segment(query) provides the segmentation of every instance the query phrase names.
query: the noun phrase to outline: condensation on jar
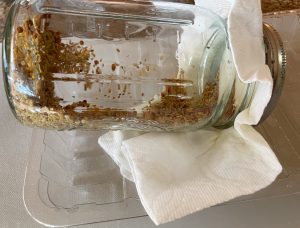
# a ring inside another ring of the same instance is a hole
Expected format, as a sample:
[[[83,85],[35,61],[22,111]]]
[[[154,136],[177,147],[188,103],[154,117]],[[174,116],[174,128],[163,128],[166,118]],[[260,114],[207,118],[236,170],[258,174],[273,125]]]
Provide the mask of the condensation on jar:
[[[163,2],[153,2],[120,4],[120,1],[91,1],[87,2],[75,1],[52,0],[46,1],[36,0],[34,1],[16,1],[10,11],[5,30],[3,59],[5,84],[8,98],[15,116],[24,124],[34,127],[59,130],[82,129],[132,129],[148,131],[177,131],[198,129],[209,126],[220,127],[230,127],[238,113],[249,106],[256,84],[246,84],[240,81],[236,72],[227,40],[226,29],[222,20],[211,12],[192,5]]]

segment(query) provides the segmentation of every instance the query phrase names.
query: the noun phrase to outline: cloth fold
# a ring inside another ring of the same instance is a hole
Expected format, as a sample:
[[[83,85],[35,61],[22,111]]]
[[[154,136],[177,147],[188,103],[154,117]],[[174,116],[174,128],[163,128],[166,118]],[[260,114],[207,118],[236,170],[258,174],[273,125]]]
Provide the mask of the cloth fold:
[[[140,199],[146,211],[156,225],[166,223],[211,206],[230,200],[239,196],[253,193],[271,184],[282,170],[281,166],[271,148],[264,139],[251,125],[258,123],[271,96],[272,90],[272,80],[270,71],[265,64],[264,50],[262,36],[262,17],[259,0],[244,1],[240,0],[198,0],[194,1],[201,7],[208,8],[227,20],[229,39],[235,65],[240,79],[244,82],[256,82],[256,91],[250,107],[239,114],[235,121],[234,127],[225,130],[211,129],[203,129],[195,132],[175,133],[146,133],[131,131],[112,131],[107,133],[99,138],[99,144],[112,158],[120,167],[121,174],[128,179],[135,182]]]

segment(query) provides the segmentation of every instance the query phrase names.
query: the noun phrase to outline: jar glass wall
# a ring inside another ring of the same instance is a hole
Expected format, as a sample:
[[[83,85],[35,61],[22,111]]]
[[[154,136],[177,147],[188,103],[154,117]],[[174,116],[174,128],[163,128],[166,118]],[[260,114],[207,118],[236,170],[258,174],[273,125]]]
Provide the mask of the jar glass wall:
[[[50,129],[67,130],[76,128],[89,129],[133,129],[151,131],[172,131],[197,129],[207,126],[228,126],[240,110],[246,107],[251,98],[254,85],[239,82],[228,45],[226,29],[222,20],[217,16],[208,11],[195,6],[167,2],[123,1],[87,1],[38,0],[36,1],[16,1],[10,10],[5,31],[3,59],[7,93],[10,104],[17,118],[26,125]]]

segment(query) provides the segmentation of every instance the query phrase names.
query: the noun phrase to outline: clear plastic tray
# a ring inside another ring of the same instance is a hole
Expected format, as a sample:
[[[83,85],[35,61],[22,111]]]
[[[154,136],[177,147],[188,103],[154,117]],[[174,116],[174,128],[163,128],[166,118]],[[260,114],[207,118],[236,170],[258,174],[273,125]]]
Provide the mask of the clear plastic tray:
[[[79,131],[61,132],[38,130],[34,130],[32,137],[32,142],[30,150],[31,154],[26,173],[26,177],[24,187],[24,201],[26,208],[32,217],[39,222],[45,225],[58,226],[65,226],[136,217],[145,215],[144,210],[140,203],[133,183],[122,178],[117,167],[114,163],[98,145],[97,140],[99,136],[99,132]]]
[[[66,226],[101,222],[143,216],[147,215],[139,201],[134,185],[120,176],[118,168],[98,145],[97,140],[101,133],[80,131],[66,132],[58,132],[38,130],[34,130],[24,185],[24,202],[27,210],[36,221],[49,226]],[[266,15],[264,20],[274,26],[280,33],[287,49],[288,66],[286,83],[279,103],[272,115],[257,128],[270,144],[284,167],[284,171],[271,186],[255,194],[239,198],[227,203],[228,204],[263,198],[276,197],[300,192],[300,104],[299,100],[300,82],[300,32],[300,26],[299,17],[296,11]]]

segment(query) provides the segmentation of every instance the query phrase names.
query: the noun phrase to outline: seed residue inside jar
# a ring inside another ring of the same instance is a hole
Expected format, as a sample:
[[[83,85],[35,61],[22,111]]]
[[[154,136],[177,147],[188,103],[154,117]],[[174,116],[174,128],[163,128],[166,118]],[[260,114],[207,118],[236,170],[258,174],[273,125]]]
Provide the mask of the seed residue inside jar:
[[[131,92],[130,84],[118,84],[115,88],[111,87],[105,88],[107,84],[101,85],[98,78],[102,77],[102,68],[104,64],[96,51],[91,48],[85,40],[64,42],[62,34],[50,28],[51,17],[50,13],[26,19],[23,24],[19,25],[14,37],[14,51],[16,71],[12,74],[13,82],[11,86],[12,99],[16,114],[20,121],[31,126],[60,130],[78,128],[96,129],[107,126],[101,120],[118,121],[123,122],[127,120],[138,122],[153,124],[175,126],[182,126],[199,122],[210,117],[216,106],[218,98],[218,84],[214,82],[208,82],[200,95],[191,96],[182,84],[186,83],[185,79],[163,80],[162,84],[166,83],[160,95],[160,100],[151,103],[151,98],[147,98],[146,91],[139,92],[139,99],[144,101],[148,104],[143,108],[141,116],[132,106],[127,110],[115,108],[103,108],[107,106],[91,104],[87,98],[74,102],[66,101],[56,93],[55,81],[72,82],[78,82],[77,77],[57,77],[61,75],[73,75],[83,77],[84,85],[83,89],[87,93],[92,90],[95,83],[100,84],[99,93],[106,92],[102,96],[104,100],[110,99],[111,103],[118,102],[123,98],[130,99],[137,99],[136,95]],[[125,73],[125,67],[117,63],[111,63],[111,69],[114,74],[119,66]],[[20,83],[31,92],[25,93],[16,85]],[[131,64],[137,68],[142,68],[143,62]],[[150,67],[146,66],[145,71],[151,71]],[[121,54],[121,50],[117,48],[117,52]],[[71,99],[76,99],[73,94]],[[115,77],[112,73],[111,78]],[[128,77],[129,81],[133,79]]]

